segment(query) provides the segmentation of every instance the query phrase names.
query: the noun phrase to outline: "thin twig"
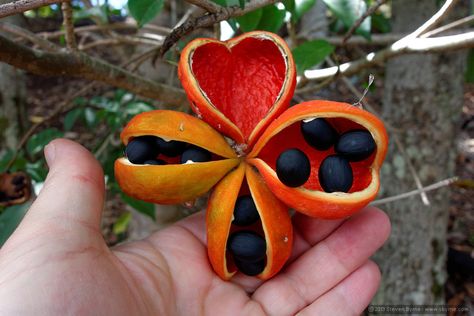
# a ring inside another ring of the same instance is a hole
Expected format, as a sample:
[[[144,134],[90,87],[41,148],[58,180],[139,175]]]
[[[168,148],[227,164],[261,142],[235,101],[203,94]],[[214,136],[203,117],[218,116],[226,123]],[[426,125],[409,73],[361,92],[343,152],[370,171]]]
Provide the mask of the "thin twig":
[[[385,198],[379,199],[376,200],[370,203],[370,205],[379,205],[407,198],[416,195],[434,190],[444,187],[448,186],[456,182],[458,179],[457,177],[453,177],[435,183],[422,188],[407,192],[397,195]]]
[[[207,13],[198,17],[189,19],[178,27],[174,28],[172,32],[167,36],[160,51],[160,55],[163,56],[178,40],[192,31],[199,28],[211,26],[215,23],[234,17],[241,16],[249,12],[276,2],[278,0],[252,0],[248,2],[243,9],[238,6],[222,7],[220,11],[213,13]]]
[[[17,0],[0,5],[0,18],[16,14],[19,14],[29,10],[35,9],[40,7],[49,5],[62,2],[57,0]]]
[[[62,48],[49,41],[44,39],[29,31],[14,24],[9,23],[5,22],[0,22],[0,30],[18,36],[27,40],[45,50],[51,52],[57,51]]]
[[[144,38],[129,36],[117,36],[113,38],[107,38],[95,41],[90,43],[84,44],[79,46],[79,50],[83,51],[100,46],[109,45],[119,45],[123,44],[136,45],[146,45],[155,46],[155,49],[160,47],[162,42],[160,41]]]
[[[184,92],[180,89],[161,84],[130,72],[124,69],[88,55],[80,52],[49,52],[39,51],[14,42],[0,35],[0,60],[16,67],[22,69],[41,75],[67,75],[102,82],[128,90],[138,95],[154,99],[160,100],[170,105],[174,105],[178,106],[187,101]]]
[[[368,8],[362,16],[358,18],[358,19],[351,27],[344,36],[343,40],[342,41],[342,46],[344,46],[349,38],[353,35],[359,26],[363,23],[365,19],[371,15],[383,4],[388,0],[377,0],[372,6]]]
[[[474,15],[471,15],[457,20],[445,25],[428,32],[425,33],[420,36],[420,38],[429,37],[445,32],[454,28],[456,28],[474,21]]]
[[[431,38],[415,38],[409,41],[398,41],[387,48],[374,53],[369,53],[366,57],[353,61],[341,64],[339,67],[331,67],[322,69],[310,70],[305,71],[304,75],[309,80],[323,80],[338,73],[338,69],[341,75],[349,76],[359,72],[361,69],[376,65],[382,65],[386,60],[400,55],[412,53],[431,53],[449,51],[466,48],[474,47],[474,32],[465,33],[447,36]]]
[[[446,1],[440,9],[428,20],[424,23],[418,28],[402,40],[408,40],[414,38],[416,38],[432,29],[446,17],[458,1],[459,0],[446,0]]]
[[[75,38],[73,20],[73,16],[71,3],[70,1],[66,1],[62,3],[61,7],[63,15],[63,25],[65,29],[65,34],[66,44],[68,49],[73,51],[77,49],[77,46]]]
[[[217,13],[221,11],[223,7],[211,1],[203,0],[186,0],[186,2],[190,3],[207,11],[211,13]]]
[[[91,32],[95,31],[112,30],[127,29],[131,29],[138,30],[137,24],[133,22],[116,22],[118,23],[99,25],[89,25],[75,28],[74,31],[76,35],[83,33]],[[163,34],[169,34],[171,31],[171,29],[164,27],[150,24],[146,24],[148,25],[144,25],[142,29]],[[47,39],[53,39],[65,35],[64,29],[59,31],[47,32],[42,32],[37,34],[37,35]]]

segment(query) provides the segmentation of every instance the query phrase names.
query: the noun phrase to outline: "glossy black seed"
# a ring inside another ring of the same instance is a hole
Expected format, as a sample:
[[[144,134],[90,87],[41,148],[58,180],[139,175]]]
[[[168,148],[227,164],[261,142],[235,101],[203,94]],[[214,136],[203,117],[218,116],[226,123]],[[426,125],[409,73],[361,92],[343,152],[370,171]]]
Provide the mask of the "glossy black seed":
[[[242,261],[249,262],[255,262],[264,259],[266,252],[266,243],[263,237],[252,231],[243,230],[245,231],[239,231],[234,233],[230,236],[227,244],[227,248],[231,253],[235,259]]]
[[[343,134],[341,136],[335,147],[335,151],[346,158],[350,161],[359,161],[363,160],[367,158],[373,153],[376,148],[375,142],[372,136],[368,131],[364,130],[353,130],[355,131],[350,131]]]
[[[254,223],[259,219],[259,215],[255,203],[250,195],[246,195],[244,196],[240,196],[237,200],[235,206],[233,216],[234,214],[234,219],[231,223],[238,226],[245,226],[250,225]]]
[[[164,165],[168,164],[163,160],[159,159],[151,159],[146,161],[142,164],[155,165]]]
[[[212,157],[210,152],[202,148],[201,148],[194,146],[190,147],[184,151],[181,157],[181,164],[185,163],[190,160],[194,162],[205,162],[210,161]]]
[[[325,158],[322,162],[320,166],[318,175],[321,186],[325,192],[348,192],[352,186],[353,180],[353,172],[348,160],[341,156],[337,155],[332,155]]]
[[[159,148],[156,143],[156,137],[152,136],[141,136],[135,138],[129,142],[125,150],[125,154],[129,161],[135,164],[141,164],[147,160],[155,159],[159,152]]]
[[[259,274],[264,270],[265,266],[265,259],[260,260],[256,262],[248,262],[240,260],[234,257],[234,262],[239,271],[245,274],[250,276],[254,276]]]
[[[305,140],[309,145],[318,150],[326,150],[335,144],[338,138],[338,133],[325,119],[321,118],[317,118],[307,122],[301,121],[301,131]]]
[[[181,154],[182,154],[185,149],[186,145],[186,143],[178,141],[170,140],[172,141],[166,141],[161,138],[157,137],[157,143],[160,149],[160,152],[166,156],[171,157],[175,157]]]
[[[290,149],[281,153],[278,158],[276,164],[276,169],[277,175],[281,182],[290,187],[297,187],[303,185],[309,178],[311,169],[310,162],[308,158],[301,150],[297,149]]]

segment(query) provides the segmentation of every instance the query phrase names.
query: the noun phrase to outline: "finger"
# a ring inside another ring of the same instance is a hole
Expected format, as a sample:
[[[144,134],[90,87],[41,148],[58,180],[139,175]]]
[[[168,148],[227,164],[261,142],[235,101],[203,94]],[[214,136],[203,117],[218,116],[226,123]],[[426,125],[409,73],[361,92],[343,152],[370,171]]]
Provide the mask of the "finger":
[[[332,315],[361,315],[364,309],[369,305],[379,286],[381,277],[380,271],[376,264],[369,260],[332,289],[323,295],[310,305],[302,310],[298,315],[300,316],[321,315],[331,314]]]
[[[262,304],[268,313],[274,315],[286,315],[293,314],[317,299],[321,295],[333,287],[367,260],[384,242],[388,237],[390,230],[390,224],[387,216],[379,210],[374,208],[369,208],[345,222],[332,234],[309,250],[294,262],[281,274],[261,286],[254,294],[253,298]]]
[[[18,234],[41,226],[48,225],[53,222],[58,223],[72,233],[76,227],[85,227],[100,234],[100,221],[104,198],[104,179],[101,167],[97,161],[87,149],[72,141],[64,139],[56,139],[46,146],[44,151],[49,168],[49,172],[43,187],[18,229]]]
[[[327,237],[341,225],[346,219],[334,220],[325,220],[312,218],[298,212],[292,219],[294,227],[294,241],[292,254],[288,262],[289,264],[301,255],[314,245]]]

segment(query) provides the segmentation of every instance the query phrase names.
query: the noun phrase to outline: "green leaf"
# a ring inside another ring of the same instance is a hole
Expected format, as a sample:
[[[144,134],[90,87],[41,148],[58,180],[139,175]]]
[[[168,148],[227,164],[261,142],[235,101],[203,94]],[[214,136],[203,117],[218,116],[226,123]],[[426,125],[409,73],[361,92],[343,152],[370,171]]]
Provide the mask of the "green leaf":
[[[96,113],[96,110],[95,110],[91,108],[85,108],[84,111],[84,118],[86,123],[89,128],[91,128],[95,127],[98,121]]]
[[[44,182],[46,178],[47,174],[47,169],[44,163],[44,162],[43,158],[33,163],[29,162],[26,165],[24,170],[29,174],[34,181],[39,182]]]
[[[27,142],[26,149],[32,156],[37,154],[42,151],[47,144],[54,139],[59,138],[63,136],[63,132],[62,132],[55,128],[48,128],[38,133],[33,135]]]
[[[140,27],[149,22],[160,12],[163,7],[164,1],[162,0],[128,0],[128,7],[131,14],[135,19]]]
[[[126,212],[120,215],[120,216],[113,225],[113,233],[116,235],[118,235],[126,232],[133,214],[129,213],[131,212]]]
[[[360,17],[366,12],[367,8],[365,1],[361,0],[323,0],[336,17],[342,21],[346,28],[350,28],[357,20]],[[370,33],[371,19],[369,15],[364,21],[361,25],[357,28],[356,33],[363,36],[368,39],[370,39]]]
[[[333,52],[334,48],[331,44],[324,40],[312,40],[304,43],[294,48],[292,51],[298,73],[303,73],[303,71],[312,67],[323,61],[325,57],[326,57]]]
[[[391,31],[391,27],[390,20],[380,13],[376,13],[371,16],[372,28],[381,32],[382,33],[388,33]]]
[[[471,49],[469,52],[468,56],[466,73],[465,76],[466,82],[470,83],[474,83],[474,49]]]
[[[295,0],[283,0],[282,2],[285,7],[286,10],[293,14],[293,13],[295,9]]]
[[[286,10],[280,10],[274,5],[270,5],[262,8],[262,15],[258,25],[256,29],[277,33],[280,29],[284,22]]]
[[[0,215],[0,248],[2,246],[14,231],[21,221],[26,213],[31,203],[27,202],[27,203],[12,206],[5,209]]]
[[[293,14],[293,21],[297,21],[316,4],[316,0],[297,0],[299,1],[295,1],[295,8]]]
[[[245,0],[239,0],[239,5],[241,9],[244,9],[245,7]]]
[[[77,108],[70,111],[65,115],[63,124],[65,132],[66,131],[70,131],[76,122],[78,118],[82,116],[84,111],[84,109],[82,108]]]
[[[131,206],[139,212],[150,217],[151,219],[156,220],[154,204],[139,200],[135,199],[124,194],[121,194],[122,198],[124,202],[125,202]]]
[[[243,32],[249,32],[255,30],[259,23],[262,16],[263,11],[262,9],[259,9],[252,11],[240,17],[236,18],[237,22],[239,23],[240,27]]]

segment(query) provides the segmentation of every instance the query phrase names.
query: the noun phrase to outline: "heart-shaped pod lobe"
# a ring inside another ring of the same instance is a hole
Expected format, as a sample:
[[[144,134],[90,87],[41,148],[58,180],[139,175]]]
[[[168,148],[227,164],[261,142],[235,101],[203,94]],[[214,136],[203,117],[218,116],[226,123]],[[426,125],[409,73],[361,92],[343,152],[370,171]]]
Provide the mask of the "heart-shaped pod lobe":
[[[226,247],[228,238],[231,231],[234,207],[244,179],[246,179],[250,193],[258,211],[261,221],[261,225],[266,242],[266,264],[264,270],[256,276],[263,280],[270,278],[281,270],[291,254],[293,239],[293,234],[291,220],[286,206],[274,196],[256,170],[251,166],[242,161],[239,167],[231,172],[216,185],[209,200],[207,211],[207,237],[209,258],[215,272],[224,280],[230,279],[236,271],[229,271],[229,266],[233,266],[226,260],[231,257],[226,254]]]
[[[135,137],[147,135],[160,137],[167,140],[173,140],[185,142],[205,149],[218,156],[226,158],[225,159],[199,163],[184,164],[146,165],[133,164],[126,158],[117,159],[115,163],[115,174],[117,181],[124,192],[132,197],[153,203],[172,204],[188,201],[206,193],[233,168],[238,165],[240,161],[222,136],[210,126],[204,122],[190,115],[184,113],[164,110],[156,110],[137,115],[130,121],[121,134],[121,139],[125,145]]]
[[[375,198],[379,188],[379,170],[387,153],[388,137],[383,124],[377,117],[368,112],[346,103],[327,101],[311,101],[294,106],[286,111],[270,125],[260,138],[249,155],[248,163],[256,167],[273,193],[287,205],[310,216],[327,219],[334,219],[341,218],[351,215],[366,205]],[[351,130],[363,129],[369,131],[376,144],[376,150],[371,156],[363,161],[350,163],[353,173],[354,181],[349,192],[324,192],[319,182],[318,171],[321,163],[325,157],[334,154],[334,148],[322,151],[314,149],[306,143],[300,129],[301,121],[312,118],[324,118],[341,133]],[[285,185],[280,181],[275,171],[275,162],[279,154],[287,149],[295,147],[303,151],[309,158],[311,165],[311,173],[307,182],[300,187],[292,188]]]
[[[239,144],[247,144],[250,148],[267,125],[287,108],[295,89],[296,77],[295,67],[291,53],[285,42],[275,34],[259,31],[244,34],[225,42],[218,41],[213,39],[197,39],[189,43],[184,49],[181,55],[178,71],[182,83],[195,113],[215,128],[231,138]]]

